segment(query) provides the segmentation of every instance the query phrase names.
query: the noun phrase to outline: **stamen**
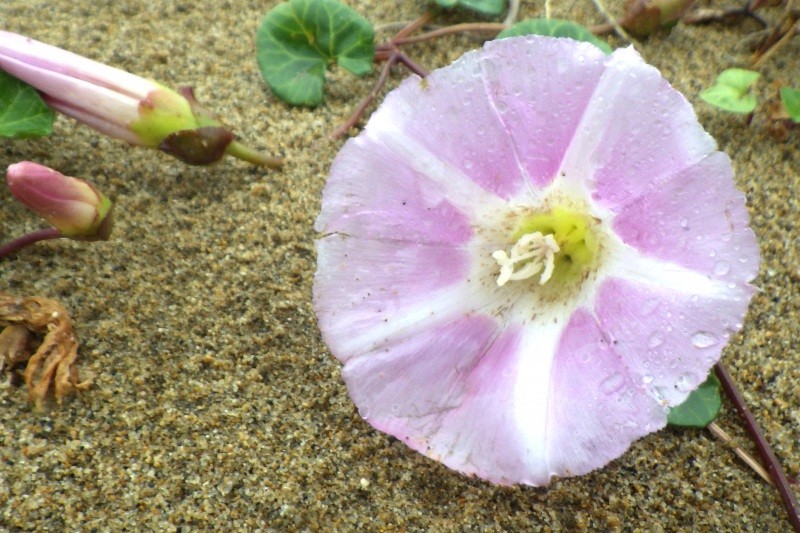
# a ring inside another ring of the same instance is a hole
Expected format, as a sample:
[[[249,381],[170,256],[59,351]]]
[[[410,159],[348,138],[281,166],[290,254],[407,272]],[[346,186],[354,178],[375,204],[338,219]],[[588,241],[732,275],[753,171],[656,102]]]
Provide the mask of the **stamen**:
[[[509,257],[504,250],[495,251],[491,254],[501,268],[497,281],[498,286],[502,286],[510,280],[520,280],[529,278],[542,271],[539,282],[541,286],[551,278],[554,268],[554,256],[560,249],[552,234],[544,235],[540,232],[524,234],[511,249]],[[518,270],[514,271],[516,266],[520,266]]]

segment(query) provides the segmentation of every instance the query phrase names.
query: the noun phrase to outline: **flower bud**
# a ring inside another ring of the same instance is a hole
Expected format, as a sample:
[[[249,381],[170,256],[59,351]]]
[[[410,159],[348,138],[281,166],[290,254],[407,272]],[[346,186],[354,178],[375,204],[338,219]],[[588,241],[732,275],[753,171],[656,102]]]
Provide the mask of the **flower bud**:
[[[625,30],[638,37],[645,37],[662,28],[672,28],[694,3],[694,0],[628,0],[627,5],[627,10],[620,23]]]
[[[28,161],[9,165],[7,172],[7,181],[10,191],[19,201],[44,218],[66,237],[83,240],[105,240],[109,238],[113,223],[112,202],[94,187],[86,181],[66,176],[50,168]]]
[[[179,132],[190,132],[206,126],[223,127],[215,118],[181,94],[157,83],[47,44],[10,32],[0,31],[0,68],[38,89],[49,106],[107,135],[135,145],[158,148],[171,136]],[[198,154],[197,143],[193,144],[187,154],[172,146],[168,153],[189,164],[206,164],[216,162],[226,154],[260,165],[276,167],[282,163],[281,159],[263,156],[235,141],[232,133],[228,131],[226,136],[217,136],[208,153]],[[198,137],[208,136],[201,132]],[[219,144],[226,138],[224,146]],[[184,138],[192,136],[184,133]]]

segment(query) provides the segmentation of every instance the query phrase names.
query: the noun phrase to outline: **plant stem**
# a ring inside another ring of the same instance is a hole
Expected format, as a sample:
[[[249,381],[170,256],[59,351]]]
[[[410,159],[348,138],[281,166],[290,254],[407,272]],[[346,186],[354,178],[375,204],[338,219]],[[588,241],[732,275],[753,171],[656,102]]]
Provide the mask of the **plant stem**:
[[[27,246],[40,241],[59,238],[63,237],[60,231],[55,228],[46,228],[27,233],[1,246],[0,247],[0,260],[12,254]]]
[[[470,31],[498,33],[508,26],[503,23],[463,23],[446,27],[419,35],[408,37],[403,37],[392,39],[391,44],[398,46],[420,42],[433,39],[450,34],[457,33],[461,33]]]
[[[510,0],[508,10],[505,18],[502,22],[508,26],[513,25],[516,21],[520,8],[521,0]],[[549,0],[546,0],[546,11],[549,5]]]
[[[270,168],[280,168],[283,164],[283,159],[279,158],[266,156],[257,151],[239,143],[240,142],[233,141],[228,146],[225,151],[226,154],[256,165],[269,167]]]
[[[608,11],[600,0],[592,0],[594,4],[596,9],[605,17],[607,21],[614,29],[619,36],[631,43],[636,42],[634,38],[625,31],[619,23]]]
[[[798,516],[798,504],[782,468],[768,443],[764,437],[754,417],[747,407],[741,394],[729,373],[721,363],[717,363],[714,368],[715,372],[721,383],[723,389],[733,403],[744,423],[745,428],[756,446],[758,452],[776,486],[781,498],[784,507],[788,515],[789,521],[796,533],[800,533],[800,516]]]
[[[357,108],[346,121],[329,135],[329,139],[335,139],[346,133],[350,128],[354,126],[363,115],[367,108],[377,97],[387,80],[392,66],[399,62],[411,71],[423,78],[429,73],[398,49],[386,57],[385,62],[378,79],[370,93],[362,100]],[[386,51],[382,51],[382,56],[389,53]]]
[[[775,485],[765,468],[740,447],[734,443],[732,438],[714,422],[707,424],[707,429],[716,437],[720,439],[725,444],[731,447],[734,453],[741,459],[755,472],[765,481],[774,487]]]
[[[423,27],[434,19],[434,14],[431,12],[426,12],[419,17],[405,26],[392,38],[390,42],[394,42],[396,39],[400,39],[408,36],[412,33]]]

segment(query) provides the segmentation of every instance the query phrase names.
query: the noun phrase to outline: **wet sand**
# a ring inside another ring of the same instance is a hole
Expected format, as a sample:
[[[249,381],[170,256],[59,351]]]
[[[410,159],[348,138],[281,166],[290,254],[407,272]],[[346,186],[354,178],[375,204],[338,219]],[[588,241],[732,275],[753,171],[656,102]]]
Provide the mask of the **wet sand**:
[[[27,158],[90,180],[117,203],[117,225],[111,242],[95,243],[56,241],[40,244],[0,263],[0,286],[4,291],[57,298],[71,311],[81,341],[79,369],[95,379],[88,392],[42,414],[27,402],[25,389],[0,386],[0,530],[221,530],[266,529],[279,530],[584,531],[785,531],[788,527],[776,491],[759,479],[707,431],[666,429],[641,440],[612,465],[582,477],[555,481],[549,488],[498,487],[459,475],[373,429],[359,417],[340,379],[340,366],[321,342],[310,301],[315,262],[313,225],[329,165],[344,141],[327,141],[327,134],[349,114],[377,77],[356,78],[335,67],[329,72],[326,103],[318,109],[291,108],[278,101],[263,84],[254,59],[255,30],[272,2],[233,0],[222,2],[118,2],[6,0],[0,7],[0,26],[172,85],[193,85],[198,98],[232,125],[245,143],[288,159],[283,171],[262,170],[230,158],[210,168],[190,168],[159,152],[125,146],[60,117],[53,137],[20,142],[0,141],[3,166]],[[695,105],[701,122],[732,157],[764,258],[745,327],[722,356],[791,476],[800,476],[800,249],[796,232],[800,214],[800,130],[781,141],[767,133],[758,115],[751,127],[740,117],[714,111],[696,96],[725,67],[746,65],[745,37],[758,28],[751,21],[731,26],[679,27],[636,46]],[[443,66],[480,42],[457,36],[407,49],[426,68]],[[415,18],[426,3],[384,1],[350,3],[376,24]],[[0,188],[0,241],[42,225]],[[763,69],[766,80],[800,81],[800,39],[795,39]],[[589,1],[556,3],[554,15],[591,25],[602,21]],[[734,410],[727,402],[718,423],[751,450]],[[524,4],[523,16],[542,16],[542,3]],[[394,87],[403,76],[398,70],[390,80]],[[608,4],[618,14],[621,1]]]

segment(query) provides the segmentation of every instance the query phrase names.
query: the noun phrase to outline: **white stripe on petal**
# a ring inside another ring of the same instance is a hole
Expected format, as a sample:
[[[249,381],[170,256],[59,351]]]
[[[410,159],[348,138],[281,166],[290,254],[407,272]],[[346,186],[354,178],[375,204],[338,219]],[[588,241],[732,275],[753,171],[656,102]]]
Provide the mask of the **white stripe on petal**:
[[[505,206],[506,202],[478,185],[458,169],[448,164],[426,149],[422,144],[406,135],[387,120],[371,123],[365,134],[374,142],[384,145],[407,163],[410,168],[429,178],[432,183],[439,187],[426,187],[423,192],[429,205],[438,205],[445,199],[473,220],[480,220],[480,216],[485,210],[498,211]],[[380,118],[391,118],[382,114]]]
[[[701,296],[717,296],[723,298],[729,297],[731,290],[737,288],[741,290],[745,285],[735,284],[713,279],[706,275],[663,260],[646,256],[640,253],[635,249],[622,243],[617,242],[617,249],[608,254],[608,261],[603,267],[603,276],[617,278],[637,283],[655,286],[673,291]]]
[[[551,401],[569,401],[568,398],[551,398],[551,375],[553,363],[561,335],[569,320],[569,314],[565,313],[556,321],[549,321],[539,324],[526,326],[520,343],[514,398],[515,417],[523,440],[528,444],[526,461],[533,478],[523,482],[541,485],[549,483],[551,473],[547,458],[548,443],[547,428]]]

